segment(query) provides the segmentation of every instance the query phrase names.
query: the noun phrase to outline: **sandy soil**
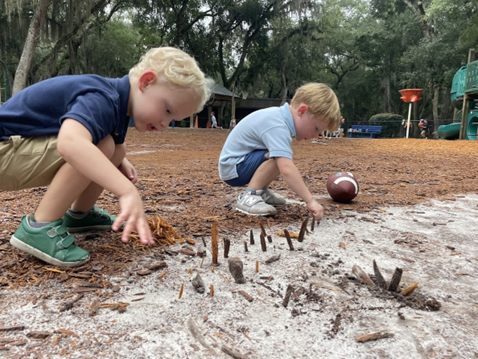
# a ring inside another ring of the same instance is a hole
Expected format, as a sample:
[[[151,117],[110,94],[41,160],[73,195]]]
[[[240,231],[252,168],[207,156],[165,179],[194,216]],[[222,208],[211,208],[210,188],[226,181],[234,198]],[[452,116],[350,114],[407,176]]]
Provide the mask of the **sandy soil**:
[[[171,129],[158,134],[142,134],[132,131],[128,136],[128,156],[140,174],[140,188],[149,216],[160,214],[185,238],[194,239],[195,245],[186,242],[169,247],[142,248],[136,241],[121,245],[115,233],[90,233],[78,236],[79,244],[91,253],[92,260],[80,269],[60,269],[47,265],[12,248],[7,242],[23,214],[33,211],[44,188],[14,192],[0,192],[0,356],[11,358],[81,358],[85,357],[158,358],[377,358],[478,358],[477,330],[478,298],[476,292],[478,268],[478,247],[475,240],[478,223],[477,171],[469,162],[478,155],[476,143],[468,141],[331,139],[326,146],[306,142],[293,144],[296,162],[309,186],[326,209],[326,219],[290,250],[285,239],[275,233],[285,229],[298,233],[305,214],[304,207],[281,180],[272,187],[290,202],[270,220],[254,218],[233,211],[231,207],[238,191],[223,184],[216,175],[217,157],[227,135],[226,131]],[[359,180],[361,192],[351,204],[336,204],[327,196],[325,183],[328,176],[339,170],[352,171]],[[375,282],[373,259],[377,263],[386,281],[390,280],[397,266],[404,271],[398,291],[418,281],[418,287],[410,298],[363,283],[352,273],[353,266],[360,266]],[[238,257],[243,263],[245,284],[235,283],[223,254],[224,239],[232,241],[229,257]],[[211,226],[218,219],[219,266],[211,267]],[[98,203],[115,214],[118,210],[114,196],[106,192]],[[380,331],[386,338],[360,343],[357,337]],[[205,293],[198,293],[190,283],[199,272],[205,286]],[[261,223],[273,242],[266,241],[267,251],[260,249]],[[250,244],[250,229],[254,233],[255,245]],[[269,264],[266,260],[279,255],[279,259]],[[204,260],[197,254],[205,251]]]

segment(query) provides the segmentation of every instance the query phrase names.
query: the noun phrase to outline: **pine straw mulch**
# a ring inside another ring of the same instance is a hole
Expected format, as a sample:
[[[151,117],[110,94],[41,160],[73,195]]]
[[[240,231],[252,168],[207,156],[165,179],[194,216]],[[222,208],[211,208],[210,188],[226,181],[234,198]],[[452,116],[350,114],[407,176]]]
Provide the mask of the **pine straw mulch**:
[[[111,275],[148,273],[152,270],[143,271],[146,260],[160,261],[167,255],[177,254],[182,246],[195,247],[194,242],[205,243],[210,238],[212,223],[217,220],[219,241],[227,238],[240,244],[240,236],[263,223],[268,226],[293,224],[298,226],[306,211],[303,204],[291,204],[280,210],[275,218],[264,219],[252,217],[233,211],[231,206],[240,190],[227,186],[217,176],[217,159],[227,135],[226,131],[217,130],[213,131],[175,128],[158,133],[138,133],[133,128],[127,136],[128,157],[139,173],[140,181],[138,185],[152,229],[157,232],[157,246],[143,247],[135,237],[127,244],[120,242],[118,233],[95,232],[77,235],[79,245],[91,253],[91,260],[83,266],[71,269],[55,268],[15,249],[7,242],[18,226],[22,215],[34,211],[46,188],[39,188],[14,192],[0,192],[0,286],[14,288],[25,285],[34,285],[52,279],[63,281],[80,279],[89,283],[104,283]],[[409,206],[434,198],[445,201],[456,199],[455,195],[478,192],[477,167],[472,165],[478,156],[477,142],[471,141],[452,141],[407,139],[354,139],[343,138],[329,140],[327,145],[313,144],[309,141],[293,142],[295,161],[311,191],[321,197],[320,202],[325,206],[327,218],[345,218],[349,209],[363,214],[363,220],[374,221],[374,215],[367,215],[373,210],[388,206]],[[358,179],[361,192],[351,204],[336,204],[327,196],[326,181],[329,175],[340,170],[352,171]],[[104,193],[97,204],[111,213],[119,213],[118,202],[111,193]],[[271,188],[290,199],[298,199],[280,179],[272,184]]]

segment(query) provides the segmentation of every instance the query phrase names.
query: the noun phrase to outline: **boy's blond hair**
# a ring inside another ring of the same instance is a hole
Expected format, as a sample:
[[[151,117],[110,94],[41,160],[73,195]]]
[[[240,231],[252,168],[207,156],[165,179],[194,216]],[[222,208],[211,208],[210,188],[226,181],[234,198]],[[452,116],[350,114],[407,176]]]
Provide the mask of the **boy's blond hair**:
[[[160,47],[151,49],[143,55],[138,63],[130,70],[129,74],[130,78],[135,79],[139,78],[141,74],[147,71],[151,71],[155,73],[159,81],[167,83],[178,88],[190,88],[194,90],[196,94],[195,99],[197,102],[197,107],[195,112],[200,112],[206,101],[210,98],[213,84],[213,80],[207,78],[201,70],[196,62],[190,55],[179,49],[171,47]]]
[[[308,105],[309,117],[321,119],[326,123],[329,130],[335,130],[340,126],[341,118],[339,103],[334,91],[328,86],[322,83],[308,83],[297,89],[295,94],[292,99],[291,104],[292,107],[297,108],[302,104]]]

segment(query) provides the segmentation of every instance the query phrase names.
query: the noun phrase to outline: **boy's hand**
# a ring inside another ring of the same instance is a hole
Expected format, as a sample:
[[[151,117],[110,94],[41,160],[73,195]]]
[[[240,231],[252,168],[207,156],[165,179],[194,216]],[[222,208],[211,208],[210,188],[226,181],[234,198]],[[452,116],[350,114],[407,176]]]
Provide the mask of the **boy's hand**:
[[[306,203],[308,210],[312,213],[315,218],[317,222],[320,222],[322,219],[324,215],[324,210],[323,206],[318,203],[315,199],[312,199],[312,200],[307,203]]]
[[[124,195],[119,198],[121,212],[113,224],[112,228],[115,232],[120,228],[121,224],[126,221],[121,238],[121,241],[125,243],[129,241],[130,234],[134,230],[139,234],[140,242],[145,245],[154,243],[149,225],[147,222],[144,212],[141,199],[138,192],[136,191]]]
[[[137,173],[133,165],[125,158],[124,158],[122,162],[119,166],[118,168],[123,175],[129,179],[133,184],[137,184],[138,178]]]
[[[308,209],[314,216],[319,223],[324,215],[324,208],[317,202],[313,199],[312,195],[305,184],[299,171],[295,165],[290,159],[283,157],[276,157],[275,160],[282,176],[284,180],[294,192],[302,198],[306,203]]]

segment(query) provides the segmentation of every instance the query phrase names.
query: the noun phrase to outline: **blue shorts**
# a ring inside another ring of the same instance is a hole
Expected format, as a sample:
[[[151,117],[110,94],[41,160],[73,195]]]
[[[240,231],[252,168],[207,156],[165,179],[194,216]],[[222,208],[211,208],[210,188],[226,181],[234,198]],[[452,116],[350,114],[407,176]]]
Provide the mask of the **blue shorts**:
[[[236,165],[236,170],[239,176],[230,180],[225,181],[228,185],[235,186],[245,186],[249,183],[253,176],[256,171],[262,163],[269,159],[265,156],[268,152],[268,150],[255,150],[247,155],[242,162]]]

